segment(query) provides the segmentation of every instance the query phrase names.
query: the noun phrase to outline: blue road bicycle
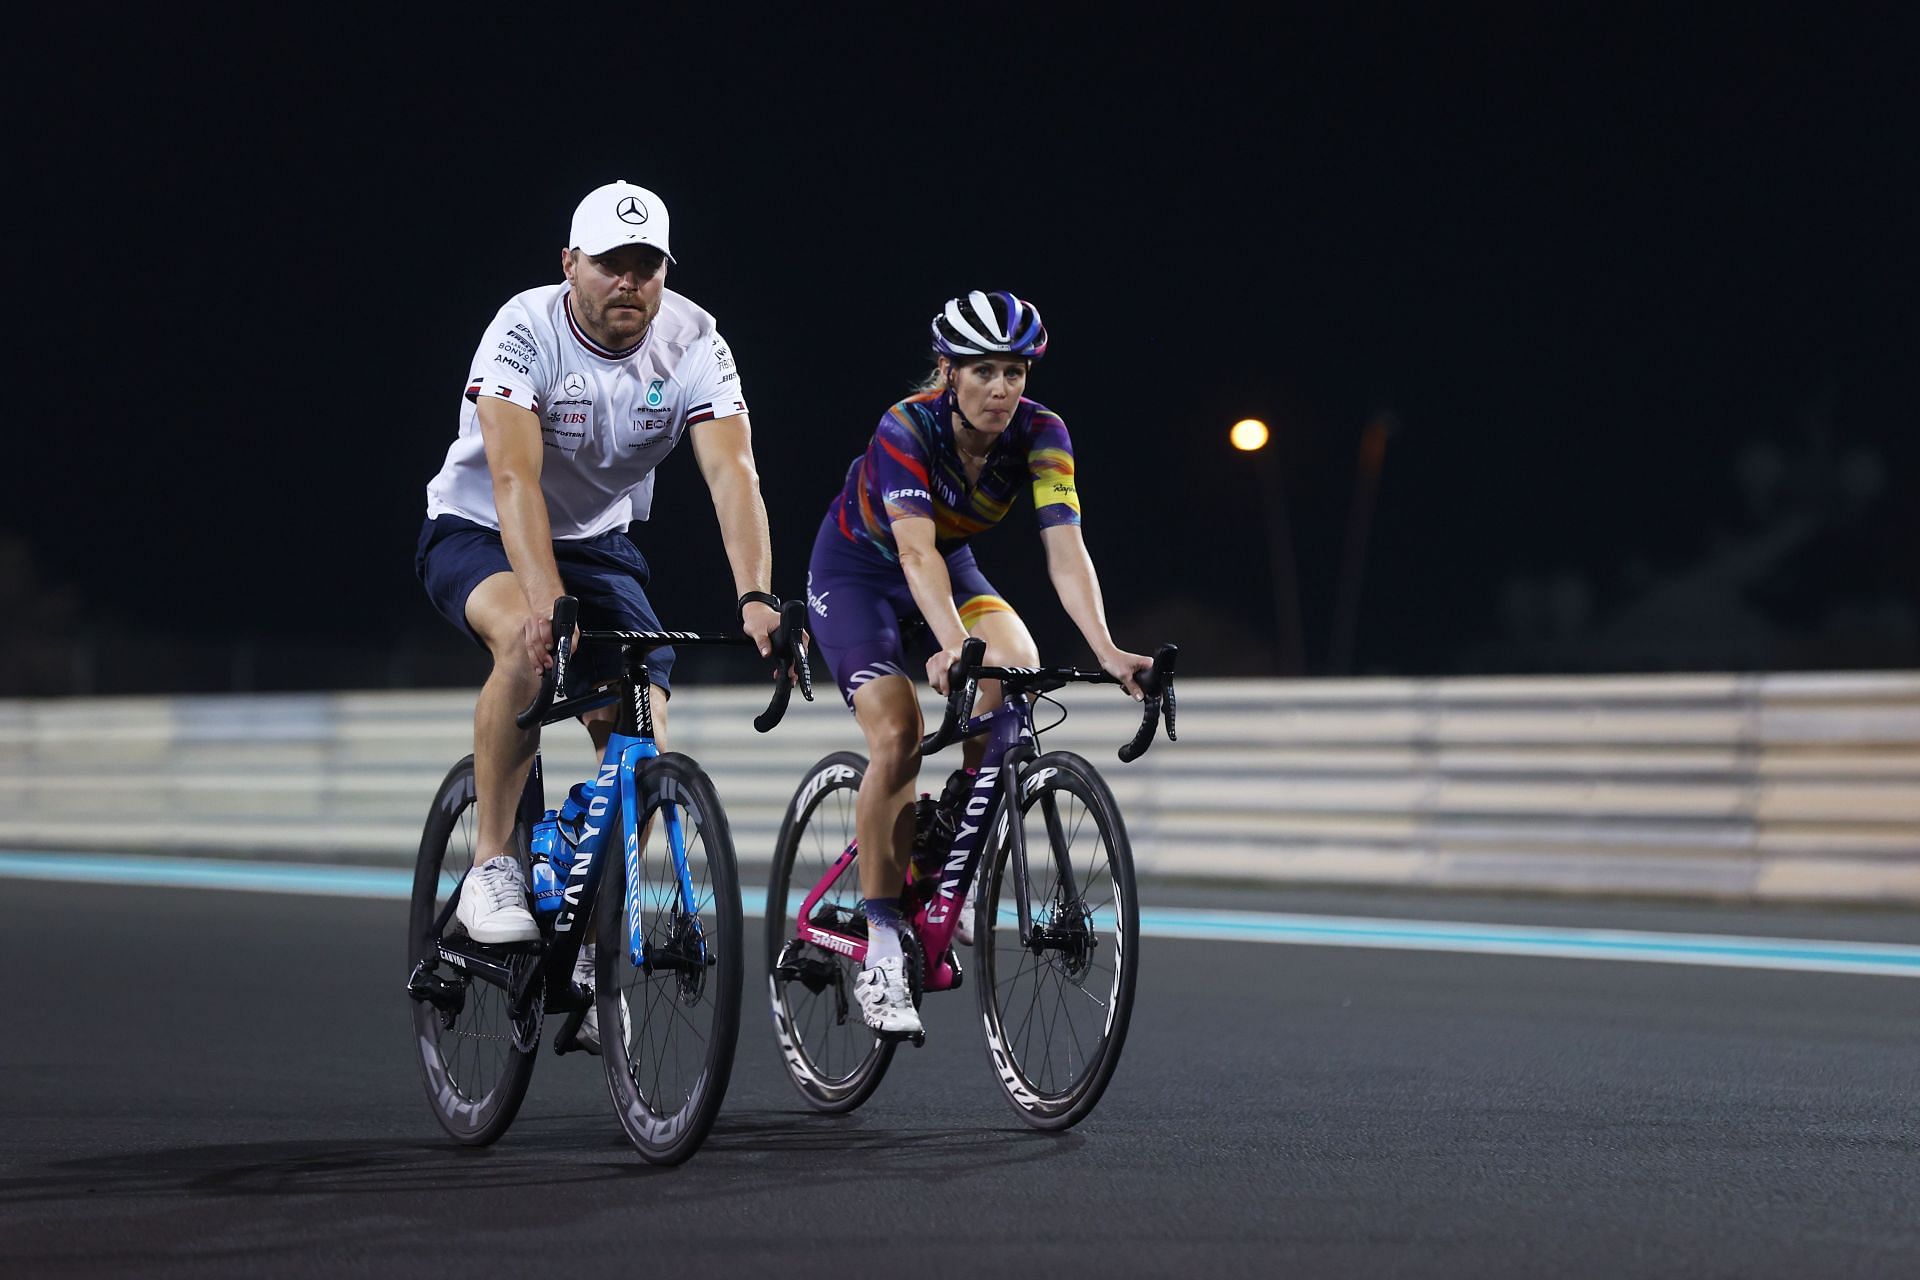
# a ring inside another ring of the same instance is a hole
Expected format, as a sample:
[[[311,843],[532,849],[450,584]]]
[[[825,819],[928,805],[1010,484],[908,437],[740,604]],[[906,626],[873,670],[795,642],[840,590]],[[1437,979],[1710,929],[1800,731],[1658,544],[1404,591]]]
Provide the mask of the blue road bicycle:
[[[520,801],[513,843],[527,861],[538,941],[491,946],[468,939],[453,918],[464,877],[475,863],[477,834],[473,757],[456,763],[441,785],[424,828],[411,898],[407,986],[426,1092],[439,1123],[461,1144],[491,1144],[507,1130],[525,1097],[547,1013],[563,1017],[552,1047],[561,1054],[578,1048],[581,1023],[593,1011],[613,1107],[632,1145],[651,1163],[678,1164],[699,1148],[714,1122],[729,1080],[737,1035],[742,965],[739,887],[728,821],[710,778],[690,757],[656,748],[645,655],[656,647],[748,643],[745,639],[680,632],[583,631],[580,648],[613,646],[621,656],[619,677],[568,696],[564,682],[578,606],[563,596],[552,615],[555,662],[517,723],[523,730],[617,703],[619,716],[594,777],[573,787],[559,811],[546,809],[538,754]],[[805,604],[786,605],[774,644],[778,666],[772,700],[754,726],[768,732],[784,715],[794,678],[811,699],[804,649]],[[594,945],[591,981],[579,982],[575,964],[588,942]]]

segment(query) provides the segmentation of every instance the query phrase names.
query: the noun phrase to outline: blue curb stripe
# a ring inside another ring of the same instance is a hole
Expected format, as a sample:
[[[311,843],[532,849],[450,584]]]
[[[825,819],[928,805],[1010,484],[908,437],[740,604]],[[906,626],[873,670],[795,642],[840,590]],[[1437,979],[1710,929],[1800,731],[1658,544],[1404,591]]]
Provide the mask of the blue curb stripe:
[[[1557,958],[1596,959],[1912,977],[1920,977],[1920,946],[1726,935],[1511,926],[1441,921],[1165,908],[1142,910],[1142,934],[1152,937],[1232,942],[1418,950]],[[404,869],[132,855],[0,851],[0,878],[407,900],[411,892],[412,870]],[[764,893],[749,889],[743,903],[745,915],[759,919]]]

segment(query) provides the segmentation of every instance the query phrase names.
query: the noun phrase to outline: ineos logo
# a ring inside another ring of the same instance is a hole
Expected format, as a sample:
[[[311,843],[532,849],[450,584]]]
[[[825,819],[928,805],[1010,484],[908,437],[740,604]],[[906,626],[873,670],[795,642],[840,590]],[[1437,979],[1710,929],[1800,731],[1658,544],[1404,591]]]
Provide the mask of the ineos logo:
[[[644,205],[637,197],[629,196],[621,200],[616,209],[616,215],[621,221],[636,225],[645,223],[648,219],[648,214]]]

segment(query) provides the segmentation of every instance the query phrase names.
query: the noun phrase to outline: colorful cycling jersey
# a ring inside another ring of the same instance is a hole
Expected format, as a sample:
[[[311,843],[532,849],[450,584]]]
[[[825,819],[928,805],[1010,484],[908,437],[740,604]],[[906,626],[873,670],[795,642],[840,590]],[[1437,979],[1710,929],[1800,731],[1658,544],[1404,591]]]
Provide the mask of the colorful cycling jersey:
[[[545,443],[540,479],[554,539],[586,540],[648,518],[654,471],[691,425],[747,412],[734,360],[711,315],[681,295],[663,289],[661,307],[638,344],[620,352],[603,348],[578,327],[569,304],[570,286],[559,283],[526,291],[507,301],[488,328],[470,367],[458,434],[427,491],[429,517],[451,514],[498,530],[499,522],[477,409],[480,397],[497,397],[536,413]]]
[[[854,461],[831,514],[843,537],[875,549],[889,561],[899,558],[891,529],[895,519],[933,518],[937,548],[945,555],[1005,517],[1020,486],[1029,482],[1041,527],[1080,523],[1071,443],[1062,419],[1042,405],[1022,397],[1008,425],[996,439],[976,481],[969,483],[954,440],[952,392],[931,390],[895,404],[881,420],[866,453]]]

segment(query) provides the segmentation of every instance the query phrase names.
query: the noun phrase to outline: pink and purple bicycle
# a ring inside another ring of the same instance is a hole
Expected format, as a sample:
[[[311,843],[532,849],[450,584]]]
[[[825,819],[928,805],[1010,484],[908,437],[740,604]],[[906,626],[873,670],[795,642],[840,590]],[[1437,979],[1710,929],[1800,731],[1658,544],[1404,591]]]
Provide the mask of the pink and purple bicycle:
[[[1031,700],[1072,683],[1118,683],[1102,671],[981,666],[985,644],[974,638],[952,668],[945,720],[921,745],[923,757],[975,735],[991,734],[978,771],[956,770],[938,799],[923,795],[916,812],[915,866],[903,896],[911,923],[903,938],[912,995],[959,989],[965,976],[954,941],[964,911],[972,911],[973,960],[990,1061],[1005,1095],[1027,1124],[1046,1130],[1067,1129],[1090,1114],[1112,1078],[1128,1032],[1139,956],[1139,918],[1130,845],[1119,807],[1092,763],[1072,752],[1041,752]],[[867,946],[858,873],[854,801],[868,762],[855,752],[835,752],[812,765],[789,805],[776,847],[766,910],[771,1008],[786,1072],[808,1105],[825,1112],[850,1112],[874,1094],[899,1044],[866,1028],[851,992]],[[1161,720],[1175,739],[1174,646],[1168,645],[1142,676],[1142,725],[1118,755],[1129,763],[1147,749]],[[1006,701],[984,716],[971,715],[979,679],[1000,680]]]

